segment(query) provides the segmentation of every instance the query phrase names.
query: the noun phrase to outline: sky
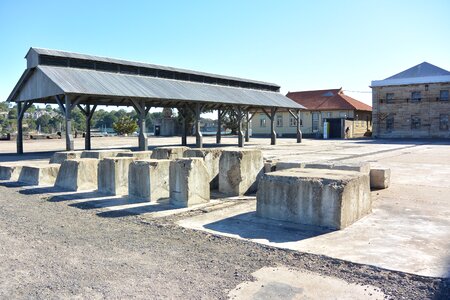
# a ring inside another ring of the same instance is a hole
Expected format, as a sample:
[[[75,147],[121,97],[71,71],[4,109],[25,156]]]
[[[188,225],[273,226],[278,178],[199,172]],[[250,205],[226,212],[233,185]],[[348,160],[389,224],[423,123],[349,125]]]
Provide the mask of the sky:
[[[26,67],[25,55],[31,46],[132,60],[208,72],[276,83],[281,86],[281,92],[321,89],[343,88],[346,94],[371,105],[370,81],[383,79],[425,61],[450,71],[450,1],[384,0],[371,1],[367,0],[268,1],[262,0],[192,1],[112,1],[44,1],[0,0],[0,102],[6,99]]]

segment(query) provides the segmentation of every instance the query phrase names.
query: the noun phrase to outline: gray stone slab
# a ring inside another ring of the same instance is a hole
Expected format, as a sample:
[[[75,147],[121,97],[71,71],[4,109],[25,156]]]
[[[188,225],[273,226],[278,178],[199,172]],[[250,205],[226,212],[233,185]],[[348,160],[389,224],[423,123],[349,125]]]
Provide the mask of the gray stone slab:
[[[184,207],[209,202],[210,196],[209,174],[202,158],[184,158],[182,159],[178,159],[170,163],[170,178],[169,182],[170,186],[170,202],[174,205]]]
[[[264,167],[262,154],[260,150],[254,149],[240,149],[238,150],[224,150],[221,156],[219,166],[219,191],[228,196],[239,196],[248,193],[256,192],[258,179],[263,173],[263,169]]]
[[[83,151],[63,151],[61,152],[57,152],[53,154],[50,160],[50,163],[53,163],[62,164],[62,162],[68,159],[72,159],[81,158],[81,155]]]
[[[115,157],[120,153],[127,152],[131,152],[131,150],[127,149],[107,149],[105,150],[86,150],[82,151],[81,158],[90,158],[101,159],[109,157]]]
[[[132,162],[137,159],[133,157],[108,157],[110,158],[105,158],[99,162],[98,169],[98,192],[109,195],[128,195],[128,179],[129,167]]]
[[[151,159],[147,160],[139,160],[130,164],[129,171],[129,176],[128,193],[130,197],[136,198],[145,199],[151,202],[156,202],[162,199],[169,198],[170,194],[169,189],[169,173],[171,160],[158,159]]]
[[[304,168],[326,169],[344,170],[361,172],[368,175],[370,171],[370,163],[368,162],[347,163],[345,162],[321,162],[319,163],[306,163],[304,164]]]
[[[257,216],[300,224],[325,227],[335,229],[342,229],[350,225],[371,211],[372,204],[370,195],[369,176],[361,172],[326,169],[303,169],[299,168],[278,171],[263,175],[260,181],[257,194]]]
[[[184,156],[188,158],[191,157],[199,157],[203,159],[206,167],[208,171],[210,179],[210,189],[218,189],[219,177],[219,167],[220,159],[223,149],[215,148],[202,148],[200,149],[189,149],[184,152]]]
[[[117,157],[133,157],[137,159],[142,160],[150,159],[153,151],[149,150],[147,151],[138,151],[126,152],[118,153]]]
[[[275,170],[278,171],[295,168],[304,168],[306,163],[305,162],[297,161],[278,161],[275,166]]]
[[[372,168],[370,171],[370,187],[372,188],[381,189],[385,189],[389,187],[390,185],[391,170],[388,168]]]
[[[169,146],[165,147],[158,147],[153,149],[153,152],[151,156],[152,159],[173,159],[171,160],[184,157],[184,152],[191,148],[184,146]]]
[[[97,189],[97,183],[98,169],[99,159],[87,158],[81,158],[79,159],[73,159],[64,161],[61,165],[55,184],[55,186],[64,189],[73,191],[86,190],[92,190]]]
[[[60,168],[60,164],[50,164],[44,165],[28,165],[22,167],[18,181],[21,182],[32,185],[54,185]]]

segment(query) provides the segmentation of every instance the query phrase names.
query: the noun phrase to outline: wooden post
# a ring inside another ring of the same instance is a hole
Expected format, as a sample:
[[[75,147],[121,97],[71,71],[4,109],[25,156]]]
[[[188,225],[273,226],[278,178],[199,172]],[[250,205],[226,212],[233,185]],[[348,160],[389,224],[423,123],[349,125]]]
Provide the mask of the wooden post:
[[[17,145],[17,154],[23,154],[23,117],[21,113],[22,109],[22,102],[17,102],[17,137],[16,141]]]
[[[245,138],[245,142],[249,142],[249,123],[250,121],[249,116],[249,112],[247,109],[246,114],[246,125]]]
[[[144,151],[148,150],[148,143],[146,129],[146,115],[145,102],[146,101],[143,100],[139,101],[139,108],[140,106],[139,113],[139,150]]]
[[[245,141],[244,143],[243,125],[242,127],[243,114],[242,109],[239,107],[237,107],[237,112],[238,130],[238,147],[244,147]]]
[[[297,127],[296,131],[297,137],[297,143],[301,143],[302,141],[301,123],[301,114],[299,109],[296,110],[297,120]]]
[[[203,137],[200,128],[200,117],[202,109],[202,107],[198,102],[195,107],[195,125],[196,143],[196,147],[198,148],[202,148],[203,146]]]
[[[221,111],[222,113],[221,109],[218,109],[218,116],[217,127],[216,140],[216,144],[220,144],[221,142],[221,120],[222,118]]]
[[[72,126],[71,117],[71,109],[72,111],[71,100],[70,98],[67,94],[65,97],[65,111],[66,131],[66,135],[65,133],[66,141],[66,151],[70,151],[74,150],[74,142],[71,124]]]
[[[181,143],[183,146],[187,146],[187,128],[188,126],[186,118],[187,118],[187,108],[185,107],[179,109],[179,113],[182,117],[182,130],[181,139]]]
[[[271,110],[271,117],[270,115],[271,123],[271,145],[276,145],[276,138],[277,140],[276,133],[274,124],[275,120],[275,116],[277,109],[274,107],[272,107]]]

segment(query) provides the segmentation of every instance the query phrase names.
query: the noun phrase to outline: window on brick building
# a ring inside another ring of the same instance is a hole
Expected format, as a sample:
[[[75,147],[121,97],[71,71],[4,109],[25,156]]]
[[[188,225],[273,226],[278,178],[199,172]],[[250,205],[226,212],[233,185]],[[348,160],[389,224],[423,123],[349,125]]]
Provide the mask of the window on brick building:
[[[386,122],[386,130],[387,132],[391,132],[394,128],[394,117],[393,115],[389,115],[388,117],[387,115]]]
[[[440,93],[440,98],[439,96],[440,101],[449,101],[449,90],[441,90]]]
[[[297,125],[297,121],[294,117],[290,116],[289,122],[289,126],[292,127],[296,127]]]
[[[276,118],[276,126],[279,127],[283,127],[283,116],[281,115],[277,115]]]
[[[386,93],[386,103],[393,103],[394,101],[394,93]]]
[[[411,129],[420,129],[421,125],[421,121],[420,117],[416,116],[411,116]]]
[[[447,114],[440,114],[440,121],[439,126],[440,130],[447,131],[449,128],[449,115]]]
[[[421,100],[421,92],[419,91],[415,91],[411,93],[411,101],[416,102],[422,101]]]

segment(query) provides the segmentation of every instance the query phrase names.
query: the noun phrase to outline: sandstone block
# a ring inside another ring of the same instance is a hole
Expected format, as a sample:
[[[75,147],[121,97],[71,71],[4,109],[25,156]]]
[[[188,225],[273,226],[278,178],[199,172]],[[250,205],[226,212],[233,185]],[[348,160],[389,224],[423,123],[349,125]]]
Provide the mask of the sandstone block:
[[[98,168],[99,160],[91,158],[82,158],[78,159],[73,159],[64,161],[61,165],[58,174],[55,184],[55,186],[61,188],[73,191],[84,190],[90,190],[97,189],[97,184]]]
[[[82,151],[63,151],[61,152],[57,152],[53,154],[50,160],[51,165],[53,163],[61,164],[64,161],[68,159],[72,159],[81,158]]]
[[[146,199],[151,202],[157,202],[157,201],[165,198],[169,198],[170,194],[169,180],[170,160],[158,159],[160,160],[152,159],[147,160],[138,160],[130,164],[129,171],[129,177],[128,192],[129,196],[144,199]]]
[[[140,160],[146,160],[151,158],[152,151],[134,151],[132,152],[126,152],[118,153],[117,157],[133,157]]]
[[[172,159],[183,158],[184,154],[184,152],[191,148],[184,146],[169,146],[167,147],[158,147],[154,149],[153,148],[153,152],[151,156],[152,159]]]
[[[370,187],[372,188],[381,189],[385,189],[389,187],[390,186],[390,182],[391,170],[388,168],[372,168],[370,171]]]
[[[252,149],[241,149],[237,150],[224,150],[221,156],[219,164],[219,191],[224,194],[230,196],[236,196],[243,195],[247,193],[255,192],[257,188],[257,181],[262,174],[264,166],[262,154],[260,150]]]
[[[48,164],[46,165],[33,165],[23,166],[19,176],[18,181],[28,184],[33,185],[49,185],[54,186],[56,178],[59,172],[60,164]]]
[[[370,197],[369,176],[359,172],[328,169],[303,169],[299,168],[273,172],[262,176],[257,193],[257,216],[300,224],[325,227],[335,229],[342,229],[350,225],[371,211],[372,202]]]
[[[208,171],[210,180],[209,179],[211,189],[218,189],[219,175],[219,164],[221,155],[223,150],[215,148],[204,148],[200,149],[189,149],[184,152],[184,156],[188,158],[193,157],[198,157],[202,158]]]
[[[204,162],[202,158],[184,158],[182,159],[178,159],[170,163],[170,178],[169,182],[170,186],[170,199],[171,203],[177,206],[185,207],[197,204],[210,202],[210,189],[209,180],[210,176],[207,170]]]
[[[98,191],[105,194],[110,195],[126,195],[128,192],[128,181],[129,165],[136,159],[133,157],[108,157],[110,158],[105,158],[99,162],[98,169]]]
[[[127,149],[108,149],[106,150],[88,150],[82,151],[81,158],[89,158],[102,159],[108,157],[115,157],[120,153],[127,152],[131,152],[131,150]]]

